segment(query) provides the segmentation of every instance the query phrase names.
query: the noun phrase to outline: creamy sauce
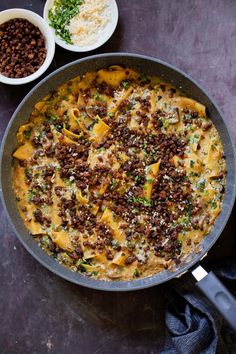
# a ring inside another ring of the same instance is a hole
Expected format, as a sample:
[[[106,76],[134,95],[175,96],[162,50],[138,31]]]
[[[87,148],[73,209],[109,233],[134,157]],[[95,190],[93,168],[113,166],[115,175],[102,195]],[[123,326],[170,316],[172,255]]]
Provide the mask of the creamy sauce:
[[[19,147],[14,151],[13,184],[19,212],[27,228],[43,249],[60,263],[74,271],[99,279],[112,280],[125,280],[149,276],[165,269],[171,269],[185,259],[190,253],[198,251],[201,241],[210,231],[220,211],[224,192],[226,170],[222,144],[218,132],[206,114],[205,107],[192,99],[185,97],[175,88],[155,77],[148,77],[131,69],[114,66],[73,79],[36,104],[28,122],[19,129],[17,136]]]

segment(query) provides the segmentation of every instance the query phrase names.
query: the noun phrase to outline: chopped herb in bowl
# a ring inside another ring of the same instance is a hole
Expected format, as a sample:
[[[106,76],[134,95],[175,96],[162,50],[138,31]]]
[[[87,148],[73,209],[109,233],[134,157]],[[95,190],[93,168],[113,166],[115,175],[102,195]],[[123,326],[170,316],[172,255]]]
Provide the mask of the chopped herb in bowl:
[[[73,44],[71,37],[71,33],[69,31],[67,27],[69,25],[70,21],[73,17],[79,13],[79,6],[83,4],[84,0],[55,0],[53,8],[50,9],[48,15],[50,26],[54,28],[57,35],[59,35],[65,42],[69,44]]]

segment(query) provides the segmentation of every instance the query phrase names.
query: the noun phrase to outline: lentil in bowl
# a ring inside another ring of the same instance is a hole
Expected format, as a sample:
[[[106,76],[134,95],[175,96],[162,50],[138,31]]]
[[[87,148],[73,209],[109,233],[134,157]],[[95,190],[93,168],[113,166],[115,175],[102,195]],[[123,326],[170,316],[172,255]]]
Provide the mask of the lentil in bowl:
[[[0,82],[8,84],[17,85],[27,83],[34,80],[43,74],[50,64],[53,58],[55,50],[55,42],[50,28],[43,18],[31,11],[22,9],[12,9],[1,12],[0,17]]]

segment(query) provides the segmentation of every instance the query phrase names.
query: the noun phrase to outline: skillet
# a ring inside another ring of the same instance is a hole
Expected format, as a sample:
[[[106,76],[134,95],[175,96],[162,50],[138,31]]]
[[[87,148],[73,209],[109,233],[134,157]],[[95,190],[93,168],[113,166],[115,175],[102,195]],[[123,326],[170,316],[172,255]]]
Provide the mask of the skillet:
[[[218,239],[227,222],[233,207],[236,193],[236,163],[233,143],[227,125],[218,108],[208,94],[193,80],[183,72],[164,62],[150,57],[135,54],[123,53],[110,53],[91,56],[75,61],[60,68],[45,78],[32,89],[17,108],[11,119],[5,132],[1,147],[0,166],[0,186],[3,205],[16,234],[23,245],[34,258],[51,271],[63,278],[74,283],[93,289],[109,291],[128,291],[142,289],[160,284],[180,276],[190,269],[198,281],[197,285],[208,297],[236,331],[236,300],[210,271],[209,275],[201,266],[196,266]],[[227,167],[226,188],[221,212],[216,221],[209,235],[205,237],[201,243],[200,252],[189,255],[188,260],[181,264],[172,271],[166,270],[149,277],[127,281],[111,282],[93,279],[71,271],[58,263],[38,246],[25,227],[18,213],[12,186],[12,152],[16,147],[16,133],[20,125],[26,122],[36,102],[37,102],[60,85],[71,79],[88,71],[92,71],[115,64],[132,67],[148,75],[155,75],[177,87],[189,97],[195,99],[206,106],[208,115],[215,125],[220,135],[223,144]]]

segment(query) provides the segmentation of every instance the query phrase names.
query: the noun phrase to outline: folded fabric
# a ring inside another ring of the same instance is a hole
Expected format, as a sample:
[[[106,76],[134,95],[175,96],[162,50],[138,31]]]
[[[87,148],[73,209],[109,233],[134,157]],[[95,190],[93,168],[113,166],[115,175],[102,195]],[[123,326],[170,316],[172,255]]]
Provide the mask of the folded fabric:
[[[170,284],[171,289],[168,293],[168,305],[165,316],[165,320],[171,339],[171,345],[161,353],[200,354],[228,354],[236,353],[236,335],[209,301],[196,287],[194,278],[190,274],[186,274],[179,279],[174,280]],[[209,270],[212,270],[224,283],[232,292],[236,290],[236,258],[228,259],[210,265]]]

